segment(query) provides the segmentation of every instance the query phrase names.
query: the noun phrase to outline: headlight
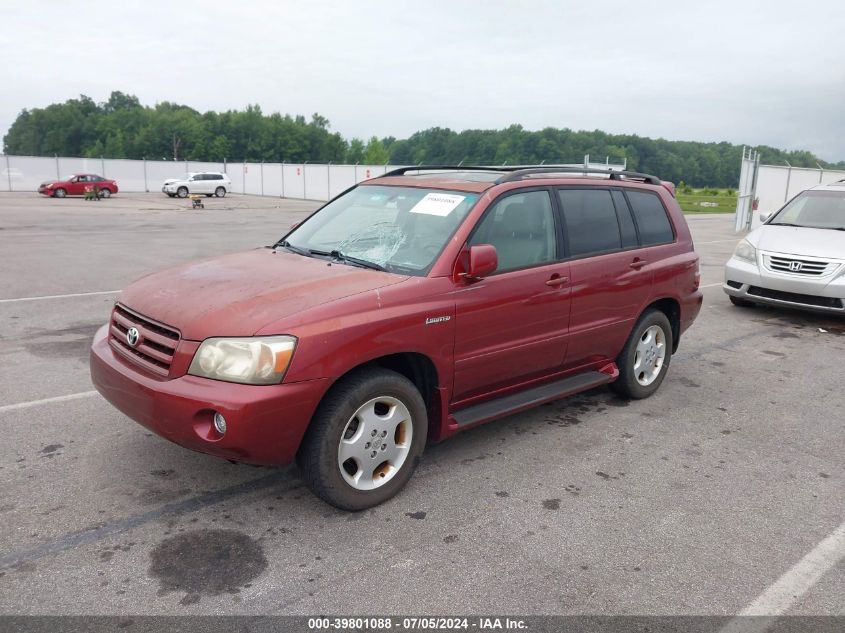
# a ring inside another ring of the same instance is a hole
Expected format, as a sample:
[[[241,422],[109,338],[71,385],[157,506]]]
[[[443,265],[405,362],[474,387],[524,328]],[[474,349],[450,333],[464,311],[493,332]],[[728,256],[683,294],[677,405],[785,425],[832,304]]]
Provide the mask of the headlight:
[[[270,337],[225,338],[211,338],[203,341],[193,358],[188,374],[218,380],[245,384],[264,385],[280,383],[290,363],[297,339],[290,336],[274,336]]]
[[[734,253],[734,257],[746,261],[756,264],[756,250],[747,239],[742,239],[737,246]]]

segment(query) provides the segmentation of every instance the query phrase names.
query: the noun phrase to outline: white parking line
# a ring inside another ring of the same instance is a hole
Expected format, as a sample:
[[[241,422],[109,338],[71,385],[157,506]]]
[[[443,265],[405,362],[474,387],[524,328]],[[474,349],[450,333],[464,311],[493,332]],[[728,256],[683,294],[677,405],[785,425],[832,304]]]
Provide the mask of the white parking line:
[[[716,283],[708,284],[699,286],[699,288],[707,288],[711,287],[722,286],[723,284],[722,282],[718,282]]]
[[[845,556],[845,521],[776,581],[723,628],[720,633],[761,633],[773,625],[776,617],[784,614],[821,579],[824,574],[839,563]],[[751,619],[746,616],[769,616]]]
[[[0,413],[11,411],[15,411],[40,405],[75,400],[98,395],[98,391],[91,391],[83,392],[61,396],[7,405],[0,406]]]
[[[114,294],[121,292],[120,290],[114,290],[110,291],[102,291],[83,293],[78,293],[59,295],[40,296],[4,299],[0,299],[0,303],[5,303],[42,300],[67,298],[87,296]]]

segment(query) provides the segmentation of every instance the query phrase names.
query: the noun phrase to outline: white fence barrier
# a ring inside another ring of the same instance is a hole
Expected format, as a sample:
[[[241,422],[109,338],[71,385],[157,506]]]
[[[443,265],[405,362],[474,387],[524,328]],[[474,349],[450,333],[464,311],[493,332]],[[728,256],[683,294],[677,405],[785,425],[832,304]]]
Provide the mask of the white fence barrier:
[[[817,185],[845,180],[845,171],[807,168],[798,168],[789,166],[761,165],[757,153],[753,151],[744,152],[741,168],[739,194],[736,213],[736,230],[740,231],[749,228],[754,228],[761,224],[759,216],[777,211],[789,200],[802,191]]]
[[[63,178],[77,172],[94,173],[117,181],[120,191],[129,193],[159,191],[165,179],[180,177],[189,172],[213,171],[226,172],[232,182],[231,193],[317,200],[327,200],[359,182],[384,174],[392,166],[380,165],[347,165],[231,162],[225,163],[182,161],[155,161],[93,158],[89,159],[57,157],[27,157],[0,155],[0,191],[36,191],[41,182]]]
[[[353,165],[231,162],[159,161],[91,158],[87,159],[58,157],[28,157],[0,155],[0,191],[36,191],[41,182],[63,178],[77,172],[94,173],[117,181],[120,191],[129,193],[159,191],[165,179],[180,177],[189,172],[226,172],[232,182],[231,193],[326,201],[357,183],[378,176],[397,166],[383,165]],[[583,167],[623,170],[625,165],[591,162],[589,156],[585,156]],[[580,167],[582,164],[571,164],[567,167]]]

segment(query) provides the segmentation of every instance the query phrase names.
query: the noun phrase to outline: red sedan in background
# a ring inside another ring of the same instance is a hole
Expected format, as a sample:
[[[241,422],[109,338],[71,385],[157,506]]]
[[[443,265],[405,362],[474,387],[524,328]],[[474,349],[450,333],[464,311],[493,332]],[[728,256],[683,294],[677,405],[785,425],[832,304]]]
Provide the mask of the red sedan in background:
[[[84,195],[87,187],[99,187],[100,196],[107,198],[114,194],[118,193],[118,187],[116,181],[104,178],[95,174],[75,174],[62,180],[46,181],[39,186],[38,193],[52,197],[63,198],[69,195]]]

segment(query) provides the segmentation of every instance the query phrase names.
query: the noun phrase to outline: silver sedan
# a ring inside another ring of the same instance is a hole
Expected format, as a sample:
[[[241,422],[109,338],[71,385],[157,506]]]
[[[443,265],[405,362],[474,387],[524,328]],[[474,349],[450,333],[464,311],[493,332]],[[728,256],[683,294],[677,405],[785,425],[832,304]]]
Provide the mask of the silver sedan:
[[[732,257],[726,264],[724,290],[735,305],[747,307],[758,303],[797,308],[820,312],[845,314],[845,180],[834,184],[819,186],[802,192],[771,216],[762,217],[765,223],[749,233],[738,245]]]

